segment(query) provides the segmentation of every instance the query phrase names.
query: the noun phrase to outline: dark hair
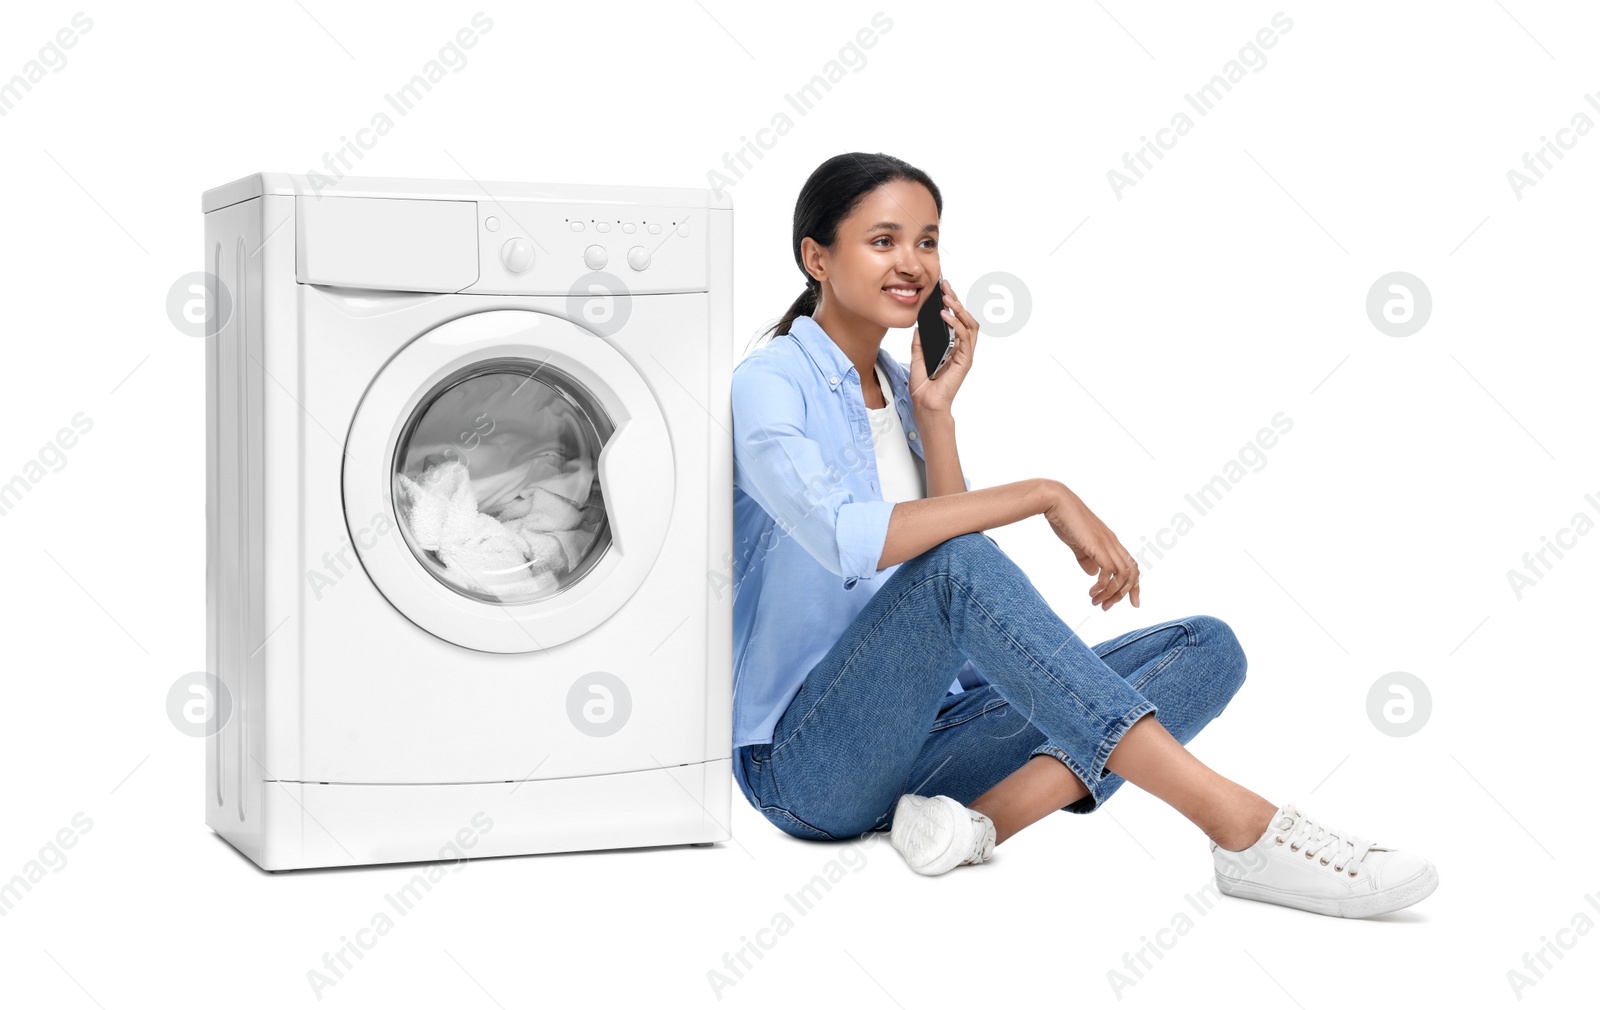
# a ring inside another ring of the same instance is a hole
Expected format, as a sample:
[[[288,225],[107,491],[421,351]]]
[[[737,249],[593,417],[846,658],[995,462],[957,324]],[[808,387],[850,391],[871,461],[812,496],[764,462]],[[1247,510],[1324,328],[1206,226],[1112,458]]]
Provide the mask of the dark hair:
[[[896,157],[881,153],[850,152],[834,156],[817,167],[803,185],[795,207],[792,230],[793,256],[806,280],[806,287],[778,323],[763,334],[787,334],[796,316],[810,314],[818,307],[820,283],[806,271],[802,258],[802,240],[808,236],[824,247],[831,249],[836,245],[839,223],[852,212],[865,196],[883,184],[900,178],[923,184],[930,192],[938,211],[942,215],[942,197],[938,188],[925,172]]]

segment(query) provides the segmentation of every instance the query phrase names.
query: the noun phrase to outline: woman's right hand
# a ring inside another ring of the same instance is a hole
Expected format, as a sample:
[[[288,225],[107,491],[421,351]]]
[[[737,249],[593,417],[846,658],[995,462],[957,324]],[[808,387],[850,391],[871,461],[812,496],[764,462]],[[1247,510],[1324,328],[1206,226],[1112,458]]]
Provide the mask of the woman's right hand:
[[[1084,572],[1098,577],[1089,592],[1091,603],[1106,610],[1126,596],[1135,608],[1140,606],[1138,565],[1109,528],[1063,483],[1054,480],[1047,482],[1051,492],[1044,514],[1056,534],[1073,552]]]

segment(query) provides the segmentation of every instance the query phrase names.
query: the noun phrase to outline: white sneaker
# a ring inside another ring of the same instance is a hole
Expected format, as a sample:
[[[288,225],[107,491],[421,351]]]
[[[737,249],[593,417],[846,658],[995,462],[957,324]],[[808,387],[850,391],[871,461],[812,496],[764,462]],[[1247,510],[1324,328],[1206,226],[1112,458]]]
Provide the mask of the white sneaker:
[[[890,842],[914,871],[926,875],[942,874],[959,865],[981,863],[991,858],[995,843],[995,828],[991,819],[982,813],[969,809],[951,797],[943,795],[927,797],[904,793],[897,802],[891,826]]]
[[[1430,895],[1439,884],[1435,865],[1414,853],[1384,847],[1311,819],[1288,801],[1277,810],[1263,835],[1247,849],[1234,851],[1210,843],[1219,891],[1225,894],[1269,902],[1328,915],[1355,918],[1381,914],[1411,905]]]

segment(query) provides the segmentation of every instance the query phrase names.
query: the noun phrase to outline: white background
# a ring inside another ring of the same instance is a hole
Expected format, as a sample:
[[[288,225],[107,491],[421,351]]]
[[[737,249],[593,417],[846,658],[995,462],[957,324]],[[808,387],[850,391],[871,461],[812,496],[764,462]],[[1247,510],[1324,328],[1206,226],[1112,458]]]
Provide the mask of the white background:
[[[1184,101],[1272,21],[1276,5],[1093,3],[887,6],[834,3],[537,4],[482,8],[494,25],[408,116],[383,102],[471,21],[474,5],[270,1],[85,8],[93,27],[0,120],[5,179],[5,368],[0,483],[23,473],[79,411],[94,427],[0,519],[5,625],[0,880],[22,870],[78,812],[93,821],[59,865],[0,918],[0,1003],[89,1007],[317,1004],[306,973],[369,921],[414,867],[262,874],[202,824],[203,745],[168,723],[167,687],[204,663],[204,342],[176,332],[164,310],[169,286],[203,265],[200,191],[257,171],[308,172],[386,109],[395,123],[354,166],[363,175],[697,186],[781,113],[792,125],[734,175],[739,341],[772,323],[802,288],[788,233],[798,187],[817,164],[840,151],[886,151],[929,171],[944,192],[944,269],[976,310],[970,280],[1004,270],[1030,293],[1033,313],[1016,335],[984,337],[956,408],[964,465],[979,487],[1046,474],[1067,482],[1137,552],[1281,410],[1294,428],[1160,559],[1144,554],[1143,607],[1089,608],[1087,579],[1038,517],[994,533],[1089,643],[1165,619],[1207,612],[1229,621],[1247,649],[1250,679],[1228,710],[1192,743],[1195,755],[1271,799],[1435,860],[1443,882],[1427,901],[1377,920],[1342,920],[1231,898],[1202,915],[1186,901],[1212,874],[1204,836],[1173,810],[1130,785],[1097,817],[1051,816],[1000,847],[992,863],[931,879],[914,876],[886,844],[856,845],[853,866],[805,916],[784,900],[844,851],[784,836],[735,795],[731,843],[463,863],[319,1000],[322,1005],[995,1005],[1021,998],[1074,1006],[1216,1004],[1335,1007],[1359,997],[1493,1007],[1519,1002],[1506,972],[1593,907],[1593,644],[1600,536],[1583,536],[1518,597],[1506,574],[1600,503],[1594,440],[1596,186],[1600,133],[1584,135],[1519,199],[1506,173],[1600,97],[1600,19],[1589,5],[1526,0],[1285,7],[1293,29],[1203,118]],[[1391,270],[1415,274],[1432,293],[1432,317],[1411,337],[1386,336],[1367,317],[1367,289]],[[1526,1005],[1569,1006],[1596,987],[1600,937],[1571,932]],[[4,13],[0,80],[23,71],[78,8],[43,2]],[[1395,670],[1418,676],[1432,696],[1428,723],[1407,737],[1382,732],[1366,713],[1369,688]],[[1106,173],[1181,110],[1195,125],[1120,199]],[[783,911],[794,923],[719,996],[707,974]],[[786,101],[866,29],[875,41],[804,116]],[[1107,974],[1182,913],[1193,921],[1120,997]],[[886,346],[906,361],[910,331],[893,331]]]

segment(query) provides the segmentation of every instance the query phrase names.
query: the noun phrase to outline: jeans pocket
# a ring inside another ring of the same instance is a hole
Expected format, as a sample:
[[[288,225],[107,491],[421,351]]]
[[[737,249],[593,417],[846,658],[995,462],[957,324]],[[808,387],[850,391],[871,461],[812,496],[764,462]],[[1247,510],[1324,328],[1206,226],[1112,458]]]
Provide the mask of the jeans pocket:
[[[774,798],[768,770],[763,761],[764,751],[771,748],[768,744],[743,745],[736,749],[734,756],[735,766],[735,779],[751,806],[759,810],[767,806]]]
[[[789,835],[808,840],[838,840],[838,838],[803,819],[784,806],[774,776],[775,769],[771,763],[772,747],[771,743],[759,743],[740,748],[746,762],[744,770],[749,783],[747,798],[769,821]]]

